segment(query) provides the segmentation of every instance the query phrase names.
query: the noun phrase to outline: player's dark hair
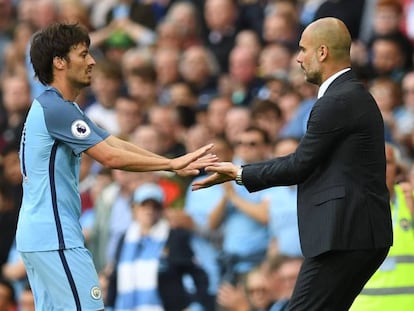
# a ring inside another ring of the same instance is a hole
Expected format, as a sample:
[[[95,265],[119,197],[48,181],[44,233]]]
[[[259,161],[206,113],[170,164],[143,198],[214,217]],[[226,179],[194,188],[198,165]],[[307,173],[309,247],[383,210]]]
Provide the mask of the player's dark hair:
[[[72,47],[84,42],[89,48],[90,42],[89,34],[87,30],[78,24],[55,23],[35,33],[31,41],[30,54],[31,62],[35,71],[35,75],[43,85],[47,85],[53,82],[53,61],[54,57],[59,57],[69,61],[68,55]]]

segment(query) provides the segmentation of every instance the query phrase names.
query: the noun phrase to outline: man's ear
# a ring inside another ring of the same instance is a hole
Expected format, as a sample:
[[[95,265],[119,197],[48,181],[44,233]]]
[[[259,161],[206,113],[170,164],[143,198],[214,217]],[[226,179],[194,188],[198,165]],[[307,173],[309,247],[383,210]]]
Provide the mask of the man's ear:
[[[325,60],[328,55],[328,47],[325,45],[321,45],[318,50],[318,56],[319,60]]]
[[[60,70],[64,69],[66,62],[66,60],[65,59],[61,57],[55,56],[53,59],[53,63],[54,67]]]

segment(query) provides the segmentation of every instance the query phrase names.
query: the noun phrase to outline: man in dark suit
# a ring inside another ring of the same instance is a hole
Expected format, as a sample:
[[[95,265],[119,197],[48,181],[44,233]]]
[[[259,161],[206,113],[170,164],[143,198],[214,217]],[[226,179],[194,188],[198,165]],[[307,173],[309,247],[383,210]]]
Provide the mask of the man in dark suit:
[[[351,37],[344,23],[336,18],[323,18],[312,23],[304,30],[299,45],[297,60],[304,72],[307,81],[320,86],[318,97],[309,117],[306,133],[295,152],[290,155],[240,167],[228,162],[209,166],[206,170],[213,173],[203,180],[193,183],[193,190],[232,180],[244,185],[251,192],[274,186],[298,184],[298,217],[301,246],[305,258],[289,307],[288,311],[337,311],[348,310],[356,296],[383,261],[392,243],[392,229],[388,194],[385,175],[386,166],[384,140],[384,127],[382,117],[374,99],[356,78],[350,67],[350,55]]]

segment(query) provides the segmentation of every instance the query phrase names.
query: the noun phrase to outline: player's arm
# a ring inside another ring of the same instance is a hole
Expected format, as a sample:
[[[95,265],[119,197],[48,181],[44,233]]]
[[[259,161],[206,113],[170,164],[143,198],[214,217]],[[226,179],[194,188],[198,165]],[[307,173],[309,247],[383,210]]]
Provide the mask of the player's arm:
[[[138,172],[163,170],[174,171],[182,175],[191,175],[198,174],[199,169],[217,160],[216,156],[212,155],[206,155],[213,145],[209,144],[202,147],[193,152],[187,154],[173,159],[169,159],[150,152],[144,149],[116,138],[109,136],[109,137],[86,150],[87,154],[106,167],[114,169],[118,169]]]
[[[163,158],[162,156],[158,155],[136,145],[112,135],[110,135],[105,141],[112,146],[116,148],[118,148],[130,151],[145,156],[156,157]]]

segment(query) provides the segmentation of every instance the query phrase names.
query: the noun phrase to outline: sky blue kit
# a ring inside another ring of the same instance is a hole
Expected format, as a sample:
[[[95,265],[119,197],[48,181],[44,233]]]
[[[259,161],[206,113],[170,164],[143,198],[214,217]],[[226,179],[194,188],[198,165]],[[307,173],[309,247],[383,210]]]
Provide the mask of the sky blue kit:
[[[17,249],[23,252],[53,250],[85,246],[79,221],[81,206],[78,187],[81,153],[106,138],[108,134],[96,126],[85,116],[76,103],[64,100],[55,88],[48,88],[41,96],[34,100],[28,115],[22,136],[20,155],[24,194],[19,219],[17,234]]]
[[[28,114],[22,136],[20,150],[21,171],[23,175],[23,197],[16,235],[17,248],[21,253],[28,270],[28,274],[38,307],[54,310],[52,306],[59,303],[57,297],[70,294],[54,285],[52,280],[46,281],[47,275],[51,275],[62,282],[67,282],[73,295],[73,310],[97,310],[103,308],[97,276],[88,250],[84,248],[84,240],[79,220],[81,209],[79,190],[79,172],[82,152],[107,138],[109,134],[98,127],[87,118],[76,103],[64,100],[62,96],[55,88],[50,87],[34,100]],[[66,296],[69,304],[72,303],[70,297]]]

